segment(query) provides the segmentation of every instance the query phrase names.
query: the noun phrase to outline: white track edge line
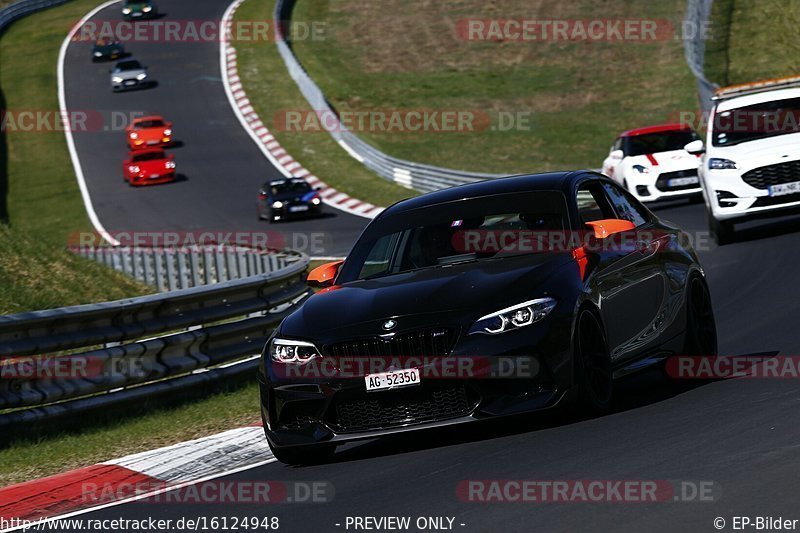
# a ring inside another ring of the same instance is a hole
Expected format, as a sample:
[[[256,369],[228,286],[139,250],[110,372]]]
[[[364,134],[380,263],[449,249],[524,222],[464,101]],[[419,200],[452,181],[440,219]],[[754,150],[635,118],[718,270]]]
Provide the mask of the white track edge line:
[[[59,52],[57,67],[57,79],[59,107],[64,127],[66,142],[87,215],[92,225],[101,237],[111,245],[116,246],[121,243],[108,233],[100,221],[94,209],[77,152],[67,113],[64,74],[64,64],[68,47],[77,31],[90,19],[100,11],[122,0],[109,0],[89,11],[70,31],[62,43]]]

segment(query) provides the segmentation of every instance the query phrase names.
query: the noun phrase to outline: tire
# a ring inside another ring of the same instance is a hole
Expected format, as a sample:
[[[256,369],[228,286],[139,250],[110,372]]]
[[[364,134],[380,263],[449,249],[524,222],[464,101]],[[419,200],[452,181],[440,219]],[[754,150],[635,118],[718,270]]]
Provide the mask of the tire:
[[[691,355],[713,357],[718,356],[718,342],[716,325],[709,291],[705,282],[698,274],[689,279],[686,306],[686,315],[687,319],[685,332],[684,355]]]
[[[288,465],[294,465],[317,464],[326,462],[332,458],[336,447],[335,445],[311,445],[288,447],[275,447],[268,442],[270,449],[277,460],[282,463]]]
[[[718,246],[721,246],[732,243],[735,239],[735,231],[733,223],[725,221],[721,221],[714,218],[710,211],[707,215],[708,219],[708,226],[711,234]]]
[[[576,380],[578,388],[578,397],[582,408],[594,415],[601,415],[607,413],[611,410],[613,399],[613,378],[610,354],[602,325],[595,314],[588,310],[584,310],[579,313],[576,330],[575,351]]]

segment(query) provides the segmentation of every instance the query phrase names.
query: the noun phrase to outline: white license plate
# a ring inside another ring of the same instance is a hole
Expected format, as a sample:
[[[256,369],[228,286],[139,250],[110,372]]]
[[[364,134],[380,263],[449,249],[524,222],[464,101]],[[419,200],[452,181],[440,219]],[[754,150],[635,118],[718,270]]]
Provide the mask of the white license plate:
[[[666,184],[671,187],[683,186],[695,184],[699,184],[699,178],[695,176],[696,177],[685,177],[669,179]]]
[[[158,174],[152,174],[148,177],[151,179],[156,179],[160,177],[160,175]]]
[[[152,141],[147,141],[147,144],[150,145],[155,145],[159,144],[159,141],[158,141],[150,140]]]
[[[800,193],[800,182],[794,182],[790,183],[774,185],[769,187],[769,196],[779,196]]]
[[[289,207],[289,212],[299,212],[308,211],[309,207],[306,205],[302,205],[298,206],[293,206]]]
[[[366,375],[365,379],[366,388],[367,392],[393,389],[419,385],[421,384],[419,368],[410,369],[398,370]]]
[[[124,85],[129,86],[135,85],[136,83],[136,81],[132,80],[125,80],[124,83]]]

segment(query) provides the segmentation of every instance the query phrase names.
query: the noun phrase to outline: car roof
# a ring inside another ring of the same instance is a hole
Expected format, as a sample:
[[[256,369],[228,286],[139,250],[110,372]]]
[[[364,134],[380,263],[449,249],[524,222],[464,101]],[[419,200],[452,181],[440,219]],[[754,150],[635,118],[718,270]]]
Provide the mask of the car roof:
[[[585,176],[600,178],[604,176],[584,169],[583,171],[564,171],[512,176],[485,180],[473,183],[448,188],[403,200],[384,210],[381,216],[386,215],[392,215],[423,207],[477,197],[530,192],[548,190],[566,191],[573,183]]]
[[[691,131],[692,129],[690,125],[681,123],[672,123],[668,124],[655,125],[628,130],[620,134],[619,137],[629,137],[648,134],[675,131]]]
[[[730,110],[773,101],[796,98],[800,98],[800,88],[794,87],[795,88],[776,89],[727,98],[719,101],[716,107],[716,112],[722,112]]]

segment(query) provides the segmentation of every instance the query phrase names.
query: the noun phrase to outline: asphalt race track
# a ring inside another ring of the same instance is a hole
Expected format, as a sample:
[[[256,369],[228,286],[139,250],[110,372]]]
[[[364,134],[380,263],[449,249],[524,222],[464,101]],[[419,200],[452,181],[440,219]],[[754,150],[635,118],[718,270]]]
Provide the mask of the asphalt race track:
[[[190,232],[211,231],[270,232],[271,242],[302,250],[313,256],[344,256],[369,220],[327,207],[327,216],[319,219],[291,221],[273,225],[257,219],[255,204],[258,188],[265,180],[282,176],[264,156],[239,123],[225,95],[219,68],[219,42],[124,42],[127,51],[149,68],[149,76],[158,82],[157,87],[114,94],[111,90],[108,71],[114,63],[91,63],[91,42],[78,40],[68,47],[65,66],[65,87],[67,108],[74,111],[89,110],[103,115],[103,124],[92,131],[74,133],[75,144],[95,209],[101,222],[109,232],[158,231]],[[179,182],[142,188],[130,188],[122,179],[122,163],[127,157],[127,147],[119,117],[144,114],[161,114],[174,123],[175,138],[180,146],[169,149],[176,157]],[[229,2],[225,0],[198,0],[190,2],[164,0],[158,4],[164,19],[187,21],[219,21]],[[120,3],[99,12],[93,19],[99,29],[103,21],[120,21]],[[86,124],[100,124],[91,117]],[[322,245],[306,246],[310,241]]]
[[[614,414],[589,420],[573,414],[557,414],[406,435],[341,447],[331,464],[292,468],[275,462],[221,479],[240,481],[320,481],[332,484],[336,495],[331,503],[262,505],[200,505],[142,501],[83,514],[84,519],[278,516],[282,531],[343,531],[347,516],[412,516],[454,516],[454,529],[466,531],[601,531],[713,531],[716,516],[730,522],[732,515],[799,517],[796,504],[800,484],[796,460],[800,431],[800,390],[796,380],[737,380],[675,384],[652,371],[628,378],[618,386],[620,408]],[[120,164],[126,152],[121,131],[77,134],[75,139],[97,213],[108,230],[264,230],[269,225],[257,221],[254,206],[256,188],[264,180],[278,175],[240,126],[226,100],[220,81],[217,44],[131,44],[129,48],[159,82],[157,88],[113,95],[108,85],[108,65],[89,62],[90,43],[73,43],[67,52],[67,101],[70,108],[139,111],[162,114],[175,122],[176,137],[184,144],[172,150],[185,181],[147,189],[132,189],[122,182]],[[721,355],[800,354],[797,316],[800,305],[798,220],[760,222],[740,232],[738,243],[718,249],[707,235],[703,205],[680,202],[658,208],[655,212],[701,238],[695,243],[708,276],[718,325]],[[466,503],[457,498],[456,488],[462,480],[510,480],[674,480],[713,481],[722,493],[717,502],[603,503]],[[327,219],[283,224],[289,232],[325,232],[329,240],[326,254],[343,255],[367,220],[338,212]],[[218,20],[228,2],[208,0],[185,3],[166,0],[159,5],[168,18]],[[98,18],[118,20],[118,5],[99,13]]]
[[[336,493],[332,503],[263,505],[203,505],[143,501],[96,511],[82,518],[173,518],[205,516],[279,516],[282,531],[344,530],[346,516],[455,516],[455,530],[552,531],[712,531],[716,516],[730,522],[732,514],[792,517],[800,481],[797,476],[796,452],[800,436],[800,390],[795,379],[744,379],[676,385],[652,370],[626,379],[618,388],[620,407],[616,413],[594,420],[563,414],[404,435],[396,438],[347,445],[338,450],[334,463],[296,468],[273,463],[221,479],[225,481],[321,481],[333,484]],[[797,315],[800,288],[796,283],[798,222],[778,220],[743,231],[741,242],[721,248],[700,237],[701,258],[708,274],[717,319],[721,354],[742,355],[768,352],[789,355],[798,354]],[[455,490],[461,480],[505,480],[509,479],[658,480],[713,481],[722,493],[717,502],[600,503],[471,503],[459,501]],[[679,203],[656,212],[693,233],[706,231],[703,205]]]

